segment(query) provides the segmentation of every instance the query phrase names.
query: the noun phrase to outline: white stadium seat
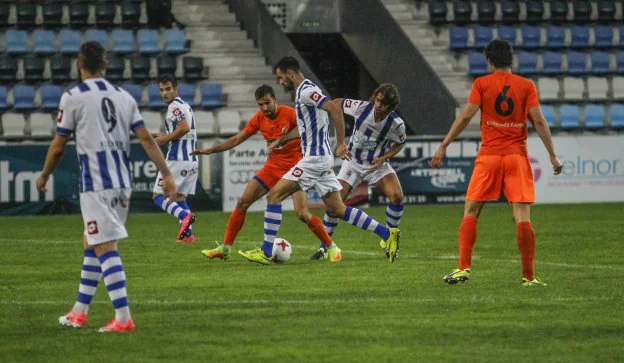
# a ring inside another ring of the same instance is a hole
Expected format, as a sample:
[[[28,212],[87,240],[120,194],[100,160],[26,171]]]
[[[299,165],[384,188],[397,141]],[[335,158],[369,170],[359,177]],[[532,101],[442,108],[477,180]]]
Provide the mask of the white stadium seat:
[[[52,114],[48,113],[35,112],[30,115],[30,122],[31,136],[34,138],[51,138],[53,134],[54,126],[54,119]]]
[[[223,109],[218,111],[217,116],[218,123],[219,127],[219,134],[234,134],[240,132],[241,117],[238,111],[232,110]]]
[[[163,118],[161,113],[156,111],[143,111],[142,114],[147,130],[152,134],[154,134],[162,132],[163,122]]]
[[[194,111],[195,121],[195,125],[198,135],[215,135],[215,127],[216,125],[214,116],[212,111],[206,111],[198,110]]]
[[[25,134],[25,122],[23,114],[19,113],[7,112],[2,115],[2,124],[3,134],[4,138],[23,138]]]

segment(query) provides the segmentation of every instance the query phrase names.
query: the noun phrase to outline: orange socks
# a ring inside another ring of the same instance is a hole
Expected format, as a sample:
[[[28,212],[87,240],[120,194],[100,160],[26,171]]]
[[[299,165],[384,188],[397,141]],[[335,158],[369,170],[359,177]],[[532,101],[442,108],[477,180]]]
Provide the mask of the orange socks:
[[[313,215],[307,225],[310,230],[321,240],[326,247],[331,246],[333,242],[327,231],[323,225],[322,221],[316,216]]]
[[[230,217],[228,221],[224,238],[224,245],[232,245],[243,225],[245,220],[246,212],[242,212],[235,208]]]
[[[523,277],[533,281],[534,278],[534,268],[535,246],[535,233],[531,222],[519,222],[517,225],[517,242],[521,257]]]
[[[462,220],[459,231],[459,269],[465,269],[470,268],[471,264],[471,260],[473,248],[475,244],[477,235],[477,216],[465,216]]]

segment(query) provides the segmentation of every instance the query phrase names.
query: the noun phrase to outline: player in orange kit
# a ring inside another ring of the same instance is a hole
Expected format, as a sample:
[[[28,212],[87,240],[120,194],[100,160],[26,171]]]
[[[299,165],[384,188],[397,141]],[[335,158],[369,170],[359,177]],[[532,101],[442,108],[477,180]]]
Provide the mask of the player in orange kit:
[[[265,164],[249,182],[230,217],[226,229],[223,244],[213,249],[206,249],[202,251],[203,255],[211,259],[216,258],[227,259],[237,235],[243,226],[247,210],[251,205],[267,193],[302,157],[299,138],[290,141],[281,147],[272,149]],[[232,149],[255,134],[260,130],[268,145],[297,127],[297,121],[295,110],[288,106],[278,105],[273,88],[267,85],[263,85],[255,90],[256,101],[260,109],[249,121],[242,131],[223,142],[213,147],[194,151],[192,155],[207,155]],[[298,218],[307,224],[308,228],[327,246],[332,244],[331,238],[327,235],[321,220],[310,213],[306,206],[307,196],[302,190],[292,195],[294,207]]]
[[[444,277],[444,281],[449,284],[468,281],[470,274],[472,251],[476,241],[478,214],[486,200],[498,200],[502,187],[506,198],[512,205],[514,219],[516,223],[517,241],[521,257],[523,277],[521,283],[524,287],[546,285],[534,275],[535,233],[530,220],[530,206],[534,201],[534,185],[532,172],[527,153],[527,118],[533,122],[535,130],[541,139],[548,152],[555,175],[561,174],[562,166],[556,156],[548,124],[541,111],[538,95],[535,86],[532,81],[511,73],[513,54],[511,46],[506,41],[497,39],[490,42],[484,51],[492,74],[476,79],[472,87],[466,108],[453,123],[447,135],[432,159],[433,167],[440,167],[448,145],[465,129],[476,112],[481,108],[481,118],[480,122],[482,137],[480,150],[474,164],[474,169],[467,191],[463,218],[459,232],[459,267]]]

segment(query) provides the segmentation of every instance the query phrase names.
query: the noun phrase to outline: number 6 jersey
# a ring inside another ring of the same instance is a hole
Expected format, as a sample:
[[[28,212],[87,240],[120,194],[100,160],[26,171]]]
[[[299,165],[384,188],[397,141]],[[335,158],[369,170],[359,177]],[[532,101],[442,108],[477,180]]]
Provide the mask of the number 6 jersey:
[[[79,192],[97,191],[109,189],[131,187],[131,174],[129,164],[130,144],[129,146],[130,131],[145,126],[134,98],[124,90],[111,84],[103,78],[88,79],[67,91],[61,97],[57,122],[56,134],[69,137],[74,132],[77,152],[80,164],[80,173]]]

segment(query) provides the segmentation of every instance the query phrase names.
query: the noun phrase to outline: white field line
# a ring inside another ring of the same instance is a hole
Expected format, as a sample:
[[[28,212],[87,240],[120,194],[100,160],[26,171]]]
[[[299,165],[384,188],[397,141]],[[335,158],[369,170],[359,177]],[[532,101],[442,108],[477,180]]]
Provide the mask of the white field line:
[[[583,269],[624,270],[624,265],[583,264],[575,264],[543,261],[538,259],[536,265],[542,265],[566,268]],[[22,239],[14,239],[0,238],[0,244],[7,243],[46,244],[74,244],[81,245],[82,241],[78,238],[74,240]],[[417,258],[427,260],[458,260],[458,255],[431,255],[411,253],[400,253],[400,258]],[[347,258],[349,255],[362,256],[383,256],[382,251],[378,252],[372,252],[342,249],[343,253]],[[472,260],[489,261],[520,264],[520,259],[507,259],[485,258],[475,255]],[[237,240],[235,245],[255,246],[260,246],[261,242],[245,240]],[[138,242],[145,243],[154,243],[154,240],[129,238],[126,243]],[[310,246],[292,246],[294,249],[311,251]],[[206,246],[212,247],[211,243],[201,242],[195,246],[202,248]],[[402,261],[399,258],[398,262]]]

